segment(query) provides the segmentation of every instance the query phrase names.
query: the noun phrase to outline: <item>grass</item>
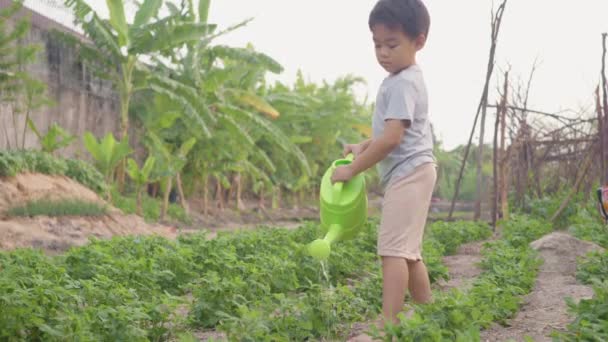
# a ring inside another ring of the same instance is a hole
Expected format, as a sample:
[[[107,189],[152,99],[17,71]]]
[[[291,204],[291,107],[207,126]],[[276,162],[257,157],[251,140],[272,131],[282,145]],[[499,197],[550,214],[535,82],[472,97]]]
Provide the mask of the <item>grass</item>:
[[[148,222],[158,222],[160,216],[162,200],[150,197],[146,194],[144,194],[142,204],[144,220]],[[123,195],[114,189],[112,191],[112,204],[126,214],[135,214],[137,209],[135,195]],[[170,203],[167,212],[169,218],[183,223],[190,224],[191,220],[184,210],[182,206],[178,204]]]
[[[56,200],[41,199],[41,200],[30,201],[24,205],[11,208],[7,212],[8,216],[13,217],[24,217],[47,216],[53,217],[66,216],[104,216],[107,212],[107,207],[103,204],[76,199]]]

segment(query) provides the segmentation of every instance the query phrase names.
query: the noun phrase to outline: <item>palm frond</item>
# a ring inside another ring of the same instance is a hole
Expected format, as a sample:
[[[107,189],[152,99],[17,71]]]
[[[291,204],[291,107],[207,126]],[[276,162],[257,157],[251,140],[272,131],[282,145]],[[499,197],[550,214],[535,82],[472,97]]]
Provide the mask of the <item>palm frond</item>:
[[[151,19],[157,15],[162,5],[163,0],[145,0],[143,4],[140,7],[135,16],[134,23],[134,27],[139,27],[148,23]]]
[[[208,56],[212,56],[216,58],[233,60],[231,61],[243,62],[251,65],[260,66],[265,69],[277,74],[283,72],[283,67],[278,62],[267,55],[247,48],[237,48],[221,45],[216,45],[205,50],[204,54]]]
[[[278,146],[285,152],[292,154],[301,166],[303,171],[310,176],[311,170],[306,157],[298,147],[290,141],[288,137],[276,126],[266,120],[255,114],[237,107],[222,104],[218,106],[221,111],[251,122],[258,128],[265,132],[272,142]]]
[[[100,19],[96,12],[83,0],[65,0],[66,7],[71,8],[75,16],[76,23],[80,24],[88,37],[92,40],[95,47],[101,51],[105,51],[111,54],[114,58],[118,58],[122,57],[118,43],[116,38],[113,34],[109,23]]]
[[[202,117],[187,99],[178,92],[162,83],[150,83],[150,88],[158,93],[166,96],[177,103],[182,106],[185,115],[193,126],[199,128],[203,135],[203,136],[208,138],[212,135],[206,123]]]

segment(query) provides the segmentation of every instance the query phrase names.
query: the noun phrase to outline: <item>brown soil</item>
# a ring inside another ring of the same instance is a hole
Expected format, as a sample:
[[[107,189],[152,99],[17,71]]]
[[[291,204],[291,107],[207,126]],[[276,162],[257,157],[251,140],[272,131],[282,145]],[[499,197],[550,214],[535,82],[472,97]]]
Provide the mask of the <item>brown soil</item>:
[[[533,291],[527,296],[521,309],[514,319],[512,319],[506,327],[496,325],[482,332],[481,341],[525,341],[525,337],[530,337],[535,341],[551,341],[551,333],[556,330],[564,330],[572,318],[568,314],[564,298],[569,297],[577,302],[582,299],[587,299],[593,297],[593,291],[590,287],[578,284],[575,277],[577,258],[584,255],[593,250],[602,250],[597,245],[577,239],[565,233],[555,232],[540,239],[530,244],[534,249],[538,250],[544,262],[541,268]]]
[[[33,200],[46,199],[54,200],[69,199],[80,199],[84,201],[103,203],[107,205],[99,196],[77,182],[66,177],[37,174],[20,174],[15,177],[5,178],[0,178],[0,250],[11,250],[16,248],[29,247],[40,248],[48,252],[53,253],[64,251],[70,247],[86,244],[91,237],[102,238],[109,238],[116,235],[148,235],[155,234],[171,238],[176,236],[176,230],[171,227],[146,223],[143,219],[135,215],[125,215],[119,210],[108,205],[108,213],[104,216],[87,218],[83,217],[56,217],[10,218],[5,215],[6,210]]]

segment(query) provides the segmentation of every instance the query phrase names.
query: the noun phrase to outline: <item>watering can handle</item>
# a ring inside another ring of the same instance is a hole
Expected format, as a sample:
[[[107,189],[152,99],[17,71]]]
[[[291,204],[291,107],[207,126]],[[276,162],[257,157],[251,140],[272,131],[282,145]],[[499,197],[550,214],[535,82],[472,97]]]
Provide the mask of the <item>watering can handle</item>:
[[[344,183],[342,182],[337,182],[333,184],[333,190],[334,196],[339,196],[339,195],[343,188]],[[344,158],[347,160],[351,162],[354,160],[354,155],[351,153]]]

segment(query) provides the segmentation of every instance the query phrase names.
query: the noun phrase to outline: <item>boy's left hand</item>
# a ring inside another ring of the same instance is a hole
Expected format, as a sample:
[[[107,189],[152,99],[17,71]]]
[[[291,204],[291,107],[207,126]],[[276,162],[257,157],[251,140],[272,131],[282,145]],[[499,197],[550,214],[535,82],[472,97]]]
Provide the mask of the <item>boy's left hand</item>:
[[[354,177],[355,175],[350,165],[345,165],[347,166],[341,166],[336,168],[332,175],[331,180],[332,184],[336,183],[337,182],[344,182],[348,181]]]

